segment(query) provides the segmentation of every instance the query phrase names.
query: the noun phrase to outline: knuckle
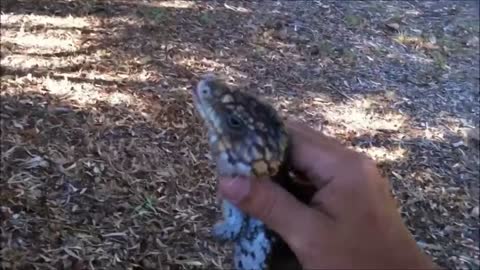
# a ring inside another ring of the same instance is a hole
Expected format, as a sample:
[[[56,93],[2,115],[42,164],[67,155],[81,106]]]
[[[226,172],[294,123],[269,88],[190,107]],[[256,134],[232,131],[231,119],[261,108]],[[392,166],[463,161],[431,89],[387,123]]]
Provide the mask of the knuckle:
[[[252,199],[256,201],[253,203],[254,207],[252,210],[253,214],[259,219],[265,222],[269,222],[273,217],[275,213],[278,203],[278,195],[274,186],[267,185],[267,183],[258,183],[257,188],[258,192],[256,192],[255,197]]]
[[[260,214],[262,219],[268,221],[272,220],[272,217],[275,213],[275,209],[277,206],[278,196],[274,196],[276,195],[271,189],[268,193],[268,195],[263,197],[264,198],[263,207],[261,207],[261,211]]]

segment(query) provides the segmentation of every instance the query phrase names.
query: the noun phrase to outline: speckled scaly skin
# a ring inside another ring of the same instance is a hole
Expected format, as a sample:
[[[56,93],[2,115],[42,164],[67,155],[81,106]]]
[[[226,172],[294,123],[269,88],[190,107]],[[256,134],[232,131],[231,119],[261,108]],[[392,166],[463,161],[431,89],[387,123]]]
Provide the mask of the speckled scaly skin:
[[[246,93],[238,90],[234,90],[213,74],[208,74],[203,76],[193,91],[193,96],[195,107],[204,121],[208,129],[208,138],[212,156],[215,162],[218,175],[225,176],[269,177],[281,185],[303,201],[308,201],[311,196],[295,186],[289,175],[288,164],[288,157],[289,139],[284,123],[273,107]],[[302,269],[293,253],[278,235],[265,226],[261,221],[247,215],[225,199],[222,203],[224,220],[214,226],[212,233],[218,240],[234,242],[234,266],[237,270],[296,269]]]

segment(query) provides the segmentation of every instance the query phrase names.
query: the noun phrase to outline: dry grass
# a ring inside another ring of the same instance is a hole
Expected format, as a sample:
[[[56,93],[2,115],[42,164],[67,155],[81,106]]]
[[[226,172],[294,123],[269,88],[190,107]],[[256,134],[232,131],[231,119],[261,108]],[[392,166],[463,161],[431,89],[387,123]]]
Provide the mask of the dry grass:
[[[2,72],[0,125],[1,131],[0,204],[2,268],[7,269],[153,269],[229,268],[229,249],[210,238],[209,230],[219,216],[215,192],[215,178],[202,125],[194,113],[189,91],[199,74],[207,71],[222,72],[234,83],[269,100],[284,114],[300,118],[375,159],[391,181],[394,195],[398,198],[404,218],[419,244],[441,265],[452,269],[479,268],[478,192],[479,166],[478,138],[473,132],[479,120],[478,61],[478,9],[473,2],[449,2],[351,1],[306,5],[302,2],[240,3],[218,4],[212,2],[172,1],[151,1],[147,4],[127,1],[39,1],[35,6],[28,1],[11,1],[2,2],[1,55]]]

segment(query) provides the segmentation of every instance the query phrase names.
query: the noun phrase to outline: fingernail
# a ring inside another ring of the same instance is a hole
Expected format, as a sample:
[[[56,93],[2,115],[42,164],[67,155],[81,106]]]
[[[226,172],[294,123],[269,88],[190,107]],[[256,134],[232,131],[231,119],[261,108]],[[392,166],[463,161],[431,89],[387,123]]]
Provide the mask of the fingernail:
[[[233,203],[238,203],[244,199],[249,194],[251,185],[249,179],[237,177],[238,178],[219,178],[219,192],[222,194],[224,198]]]

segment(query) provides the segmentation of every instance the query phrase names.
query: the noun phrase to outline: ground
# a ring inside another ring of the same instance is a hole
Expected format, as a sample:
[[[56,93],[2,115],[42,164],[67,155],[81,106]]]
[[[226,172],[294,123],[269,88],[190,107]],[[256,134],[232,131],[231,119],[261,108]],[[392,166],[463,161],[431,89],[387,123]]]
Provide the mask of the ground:
[[[225,75],[232,83],[272,103],[282,114],[304,120],[313,127],[374,158],[390,181],[402,215],[419,245],[442,266],[454,269],[479,269],[479,168],[478,133],[479,109],[479,33],[478,2],[447,1],[269,1],[258,3],[243,1],[98,1],[94,0],[28,1],[2,1],[1,28],[1,178],[0,187],[1,253],[3,269],[125,269],[230,268],[229,248],[213,240],[208,233],[219,215],[219,207],[216,201],[214,168],[209,158],[205,129],[193,108],[190,92],[199,75],[211,71]]]

